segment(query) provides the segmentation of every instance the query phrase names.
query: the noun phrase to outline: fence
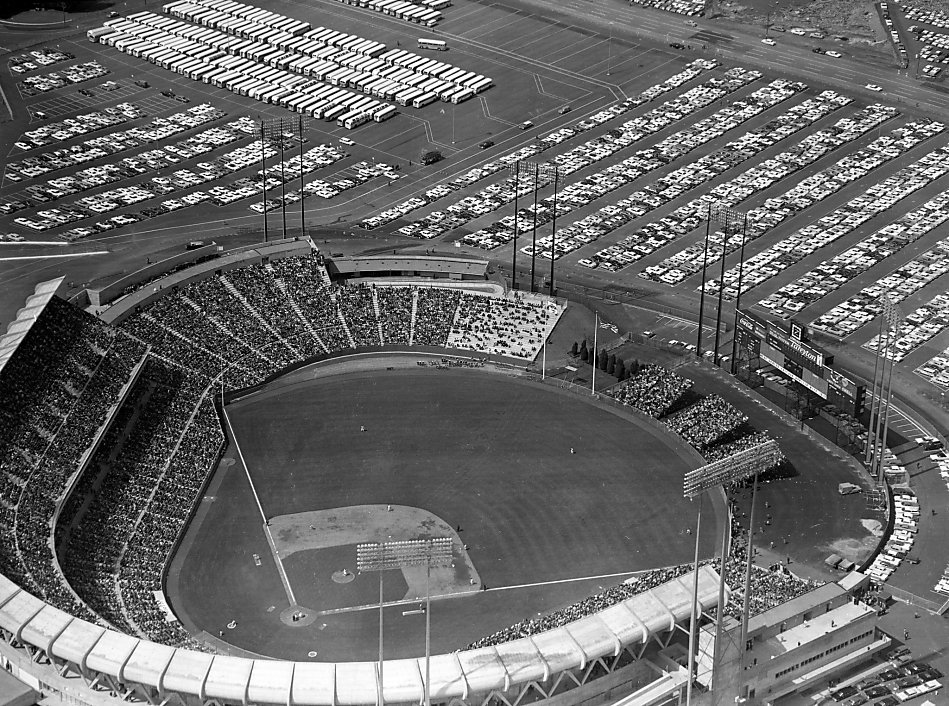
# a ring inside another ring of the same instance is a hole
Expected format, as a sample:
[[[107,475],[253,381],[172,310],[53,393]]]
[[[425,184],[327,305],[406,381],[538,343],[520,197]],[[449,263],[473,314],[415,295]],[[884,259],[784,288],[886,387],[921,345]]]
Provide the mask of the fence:
[[[934,614],[943,614],[940,612],[946,610],[949,601],[941,605],[934,601],[927,599],[905,590],[893,586],[887,582],[884,590],[889,593],[896,600],[906,604],[926,610]]]

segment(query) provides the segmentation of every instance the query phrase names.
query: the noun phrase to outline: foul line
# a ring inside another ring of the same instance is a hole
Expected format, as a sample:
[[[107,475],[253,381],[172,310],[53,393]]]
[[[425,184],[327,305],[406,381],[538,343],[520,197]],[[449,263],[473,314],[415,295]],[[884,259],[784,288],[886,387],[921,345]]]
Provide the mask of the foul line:
[[[221,408],[237,453],[245,470],[246,476],[263,521],[264,529],[271,552],[291,606],[297,605],[292,589],[276,548],[267,519],[265,515],[257,492],[250,474],[228,414],[223,403]]]
[[[467,596],[510,590],[540,587],[568,583],[631,576],[652,571],[646,570],[630,571],[590,576],[561,579],[539,582],[490,588],[482,591],[467,591],[443,594],[434,594],[430,596],[431,600],[437,600],[451,598],[461,598]],[[378,610],[379,604],[369,604],[364,605],[318,611],[317,616],[329,615],[364,611],[369,610]],[[383,606],[395,606],[419,604],[419,598],[385,602]]]

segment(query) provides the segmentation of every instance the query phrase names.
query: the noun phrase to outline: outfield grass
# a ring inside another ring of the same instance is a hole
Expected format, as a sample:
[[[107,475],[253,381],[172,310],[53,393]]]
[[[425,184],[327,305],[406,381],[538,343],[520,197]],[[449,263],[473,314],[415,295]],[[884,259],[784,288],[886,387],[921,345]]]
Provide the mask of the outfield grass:
[[[350,505],[390,503],[425,508],[460,530],[472,561],[490,591],[438,601],[433,611],[434,650],[451,650],[535,613],[563,606],[621,580],[622,576],[499,590],[506,587],[629,572],[691,560],[692,538],[684,531],[694,523],[694,509],[681,496],[682,473],[698,464],[697,456],[678,440],[630,417],[588,403],[572,394],[491,372],[423,370],[358,372],[269,390],[228,406],[233,427],[266,517]],[[209,492],[215,499],[191,530],[168,593],[186,625],[216,633],[230,619],[239,623],[225,638],[241,648],[273,656],[302,659],[315,648],[319,659],[373,659],[377,649],[377,611],[322,615],[312,625],[288,627],[278,617],[290,605],[267,546],[261,519],[240,462],[220,470]],[[355,559],[341,548],[293,553],[285,567],[300,605],[336,607],[350,590],[353,605],[377,588],[374,577],[361,577],[349,584],[326,584],[329,575]],[[421,653],[422,637],[418,616],[402,617],[403,606],[386,610],[392,657]],[[400,599],[406,588],[400,576],[387,576],[386,600]],[[715,542],[709,531],[702,552],[709,556]],[[252,553],[261,555],[261,567],[253,563]]]

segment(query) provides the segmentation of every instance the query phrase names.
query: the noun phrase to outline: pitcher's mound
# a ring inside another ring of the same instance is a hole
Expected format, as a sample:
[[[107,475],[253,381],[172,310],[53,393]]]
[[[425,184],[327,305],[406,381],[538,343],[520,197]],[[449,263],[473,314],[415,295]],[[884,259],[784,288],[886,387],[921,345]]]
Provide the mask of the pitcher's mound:
[[[336,583],[343,584],[352,582],[355,578],[355,574],[347,569],[337,571],[332,574],[332,580]]]

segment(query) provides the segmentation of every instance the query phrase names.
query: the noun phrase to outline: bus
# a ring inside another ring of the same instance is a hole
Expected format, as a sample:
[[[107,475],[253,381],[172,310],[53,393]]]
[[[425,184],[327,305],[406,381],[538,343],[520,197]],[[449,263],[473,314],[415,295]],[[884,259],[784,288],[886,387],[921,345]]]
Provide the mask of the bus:
[[[412,99],[412,106],[415,108],[421,108],[432,103],[438,99],[435,93],[429,92],[424,92]]]
[[[349,129],[353,129],[358,126],[370,121],[371,118],[369,114],[358,110],[355,110],[341,116],[337,119],[337,125]]]
[[[407,106],[411,104],[414,98],[423,95],[423,91],[413,88],[408,88],[396,95],[395,99],[396,103],[402,106]]]
[[[382,122],[396,114],[396,110],[395,106],[388,105],[380,108],[372,115],[372,119],[376,122]]]

